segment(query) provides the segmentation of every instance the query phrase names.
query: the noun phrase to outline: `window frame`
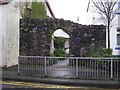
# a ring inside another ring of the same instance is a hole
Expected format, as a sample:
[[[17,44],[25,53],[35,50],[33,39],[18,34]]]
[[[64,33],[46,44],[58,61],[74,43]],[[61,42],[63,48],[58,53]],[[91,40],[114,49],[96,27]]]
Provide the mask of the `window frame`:
[[[117,38],[117,42],[116,42],[118,47],[119,45],[120,47],[120,33],[117,33],[116,40]],[[119,42],[118,40],[119,38]],[[119,35],[119,36],[118,37],[118,35]]]

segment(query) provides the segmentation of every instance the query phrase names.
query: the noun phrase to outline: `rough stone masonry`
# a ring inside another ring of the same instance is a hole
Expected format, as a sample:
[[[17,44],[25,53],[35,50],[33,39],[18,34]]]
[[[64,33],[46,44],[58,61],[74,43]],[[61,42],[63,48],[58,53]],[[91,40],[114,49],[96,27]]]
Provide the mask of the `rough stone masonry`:
[[[20,22],[20,55],[26,56],[50,56],[50,52],[51,38],[52,33],[56,30],[60,28],[65,31],[65,32],[69,34],[70,38],[70,55],[79,56],[87,56],[91,54],[101,54],[102,48],[105,48],[106,46],[106,31],[105,26],[101,25],[83,25],[76,23],[75,23],[71,21],[60,19],[52,19],[48,18],[50,19],[21,19]]]

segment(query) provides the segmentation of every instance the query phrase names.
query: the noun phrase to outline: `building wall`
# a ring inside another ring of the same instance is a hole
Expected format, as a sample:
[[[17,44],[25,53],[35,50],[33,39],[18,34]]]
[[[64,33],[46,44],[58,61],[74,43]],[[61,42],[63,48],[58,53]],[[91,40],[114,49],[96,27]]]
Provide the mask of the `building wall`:
[[[19,47],[19,8],[17,3],[13,1],[7,4],[1,5],[0,6],[0,67],[9,66],[16,65],[18,63]]]
[[[1,12],[0,17],[0,28],[1,26],[0,30],[1,34],[0,32],[0,67],[2,67],[2,7],[0,5],[0,14]]]
[[[110,48],[112,48],[113,50],[113,55],[120,55],[120,50],[119,48],[119,50],[117,50],[114,48],[119,47],[120,48],[120,47],[120,46],[117,45],[117,27],[120,27],[120,21],[119,23],[120,19],[120,15],[115,15],[117,16],[113,19],[112,24],[110,30]],[[104,24],[102,20],[100,18],[99,14],[95,12],[94,13],[94,9],[95,7],[90,7],[90,10],[88,12],[88,20],[87,18],[88,22],[87,24],[91,24],[96,25]],[[107,28],[106,31],[106,49],[108,46],[108,39]],[[93,5],[91,2],[91,6]],[[94,16],[94,20],[93,18]]]
[[[6,59],[6,26],[7,20],[6,22],[7,18],[6,20],[7,14],[7,5],[3,5],[1,6],[0,4],[0,67],[2,67],[6,66],[6,62],[7,64]]]
[[[0,66],[2,66],[2,14],[0,14],[0,28],[1,26],[0,30],[1,34],[0,32]],[[2,13],[1,6],[0,7],[0,13]]]
[[[2,5],[0,5],[0,67],[7,66],[12,66],[17,64],[18,63],[19,49],[19,26],[20,12],[19,12],[21,9],[20,10],[21,6],[19,9],[19,0],[12,0],[10,3]],[[43,3],[44,0],[42,0]]]
[[[113,19],[113,21],[112,21],[112,27],[110,32],[110,42],[112,43],[110,45],[113,50],[113,55],[120,55],[120,45],[117,45],[117,34],[120,34],[120,32],[117,31],[118,28],[120,29],[120,22],[119,21],[120,21],[120,14],[116,14],[116,17]],[[120,6],[120,5],[117,4],[116,6],[118,8],[118,6]],[[120,11],[119,11],[120,9],[118,9],[117,13],[119,12],[120,13]],[[120,7],[119,8],[120,8]]]
[[[114,19],[112,23],[112,26],[110,31],[110,46],[113,49],[113,55],[119,55],[118,50],[115,49],[117,47],[117,27],[118,27],[118,15]],[[107,36],[106,39],[107,39]],[[107,32],[106,32],[107,33]],[[106,42],[107,43],[107,42]],[[107,45],[107,44],[106,45]]]
[[[19,49],[19,17],[20,19],[19,12],[19,8],[18,3],[14,2],[10,2],[12,3],[9,3],[8,8],[9,6],[8,10],[7,19],[7,38],[6,36],[7,40],[6,38],[7,42],[7,47],[6,45],[7,49],[7,53],[6,51],[7,57],[7,66],[12,66],[17,64],[18,63]]]

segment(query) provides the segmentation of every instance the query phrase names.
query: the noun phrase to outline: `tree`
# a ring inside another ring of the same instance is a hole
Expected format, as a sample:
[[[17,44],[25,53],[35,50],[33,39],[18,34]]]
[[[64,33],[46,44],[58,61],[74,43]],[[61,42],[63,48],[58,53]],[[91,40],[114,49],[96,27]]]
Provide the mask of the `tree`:
[[[20,2],[19,7],[20,5],[20,12],[22,17],[24,18],[28,17],[26,18],[48,18],[46,11],[46,8],[44,2],[34,2],[31,0],[33,2],[26,2],[28,1],[24,2]]]
[[[110,30],[111,24],[113,20],[116,15],[115,12],[117,9],[116,7],[115,9],[115,6],[118,0],[91,0],[93,4],[94,5],[96,10],[95,10],[101,17],[101,18],[106,26],[107,30],[108,38],[108,46],[107,44],[108,52],[107,52],[109,56],[110,54]]]

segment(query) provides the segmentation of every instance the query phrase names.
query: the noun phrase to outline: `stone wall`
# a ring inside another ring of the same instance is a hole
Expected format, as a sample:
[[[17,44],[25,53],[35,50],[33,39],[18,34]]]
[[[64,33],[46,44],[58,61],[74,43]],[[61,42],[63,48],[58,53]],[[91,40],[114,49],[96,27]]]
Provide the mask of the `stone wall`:
[[[78,24],[70,21],[68,21],[61,19],[27,19],[23,19],[21,20],[20,21],[20,55],[33,55],[38,56],[36,55],[45,56],[49,56],[50,54],[50,50],[51,36],[53,32],[59,28],[63,29],[64,31],[70,35],[70,55],[79,56],[83,56],[91,54],[95,52],[96,54],[100,54],[101,50],[107,45],[105,45],[106,41],[106,34],[105,27],[101,25],[88,25],[90,26]]]
[[[105,39],[106,41],[105,34],[105,29],[102,29],[105,27],[101,26],[81,26],[83,27],[79,28],[74,29],[74,30],[71,34],[71,43],[70,41],[71,50],[72,54],[78,56],[87,56],[85,55],[89,56],[91,54],[98,54],[100,55],[102,51],[102,48],[106,47],[105,46],[105,41],[106,43]]]

